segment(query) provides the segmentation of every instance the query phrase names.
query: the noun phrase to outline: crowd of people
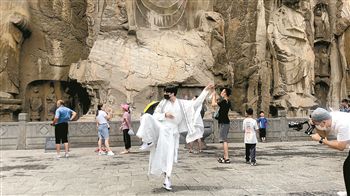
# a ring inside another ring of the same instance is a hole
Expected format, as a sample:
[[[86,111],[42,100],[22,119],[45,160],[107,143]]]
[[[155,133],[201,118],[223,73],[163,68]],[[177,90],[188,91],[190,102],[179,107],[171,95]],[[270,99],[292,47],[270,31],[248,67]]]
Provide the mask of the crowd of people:
[[[173,85],[169,85],[164,88],[164,96],[155,109],[153,114],[146,113],[141,116],[139,128],[136,135],[143,141],[140,150],[150,150],[149,165],[149,174],[164,177],[163,187],[167,190],[172,190],[171,178],[173,163],[177,163],[180,133],[186,132],[186,142],[189,143],[189,152],[192,152],[193,142],[197,140],[199,147],[199,152],[201,152],[201,140],[204,130],[203,119],[206,108],[204,102],[209,93],[211,98],[211,106],[217,111],[214,118],[218,121],[219,135],[219,142],[223,144],[223,156],[219,156],[217,162],[227,164],[231,163],[228,150],[228,136],[230,128],[229,110],[233,107],[230,101],[231,89],[227,88],[221,88],[219,98],[213,84],[206,86],[200,95],[195,97],[191,100],[181,99],[177,98],[177,86]],[[312,139],[337,150],[341,150],[349,149],[350,139],[350,107],[347,99],[343,99],[338,112],[329,112],[325,109],[319,108],[313,111],[310,117],[310,123],[315,126],[316,132],[311,135]],[[256,166],[256,147],[259,137],[261,142],[266,142],[266,134],[268,125],[268,121],[265,117],[264,111],[260,111],[258,119],[253,117],[254,111],[252,108],[247,108],[242,126],[244,134],[245,154],[245,161],[252,166]],[[63,100],[58,100],[54,119],[52,123],[55,127],[57,158],[63,157],[60,154],[60,142],[64,143],[65,149],[65,153],[64,157],[69,157],[68,136],[68,121],[73,120],[76,116],[76,112],[64,106]],[[110,128],[109,121],[112,111],[102,104],[98,104],[96,114],[96,121],[98,140],[98,147],[96,151],[100,155],[106,155],[111,156],[115,155],[112,151],[109,145],[109,134]],[[122,122],[120,130],[123,134],[125,149],[119,154],[129,154],[131,147],[131,140],[130,136],[135,135],[133,131],[131,121],[130,106],[127,104],[121,104],[122,116]],[[350,192],[350,154],[345,161],[343,169],[346,191]],[[327,138],[331,134],[336,135],[337,139],[332,141]]]

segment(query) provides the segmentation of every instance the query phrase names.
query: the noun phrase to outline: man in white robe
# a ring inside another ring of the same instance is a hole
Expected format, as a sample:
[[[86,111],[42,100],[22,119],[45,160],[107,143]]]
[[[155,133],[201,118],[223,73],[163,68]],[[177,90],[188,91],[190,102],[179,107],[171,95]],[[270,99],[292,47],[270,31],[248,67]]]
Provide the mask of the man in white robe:
[[[170,178],[172,171],[173,163],[178,161],[177,160],[180,133],[187,132],[186,141],[188,143],[200,138],[203,136],[204,128],[203,121],[200,114],[203,102],[209,93],[214,87],[214,85],[208,85],[196,100],[185,100],[176,98],[177,90],[176,86],[171,85],[164,88],[164,98],[158,105],[153,115],[145,114],[141,117],[140,126],[137,134],[150,149],[149,174],[160,176],[161,174],[165,174],[165,179],[163,185],[163,187],[168,190],[172,190]]]

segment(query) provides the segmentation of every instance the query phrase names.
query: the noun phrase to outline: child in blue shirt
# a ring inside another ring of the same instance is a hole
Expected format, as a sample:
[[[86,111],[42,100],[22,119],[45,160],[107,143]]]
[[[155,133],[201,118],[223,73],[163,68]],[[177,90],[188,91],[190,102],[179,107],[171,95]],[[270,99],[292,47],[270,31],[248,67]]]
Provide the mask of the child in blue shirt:
[[[257,121],[259,128],[259,133],[260,139],[262,142],[266,142],[266,132],[268,121],[264,116],[264,111],[260,111],[259,116],[260,116],[257,120]]]

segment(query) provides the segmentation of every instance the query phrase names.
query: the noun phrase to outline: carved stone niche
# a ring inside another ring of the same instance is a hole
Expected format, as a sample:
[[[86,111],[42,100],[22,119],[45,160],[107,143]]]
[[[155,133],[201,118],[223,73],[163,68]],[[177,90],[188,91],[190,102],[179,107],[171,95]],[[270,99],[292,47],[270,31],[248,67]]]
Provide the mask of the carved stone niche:
[[[44,117],[44,108],[45,110],[44,101],[44,81],[34,81],[27,86],[25,95],[26,99],[25,104],[27,112],[29,116],[30,121],[41,121]]]
[[[330,51],[329,42],[319,40],[314,44],[315,58],[315,85],[314,89],[315,93],[314,95],[317,99],[317,105],[323,107],[327,107],[328,97],[328,91],[329,93],[331,83],[330,78],[331,69],[330,62]]]
[[[318,80],[322,80],[326,78],[329,80],[331,71],[330,62],[330,56],[329,43],[327,42],[317,42],[314,47],[315,55],[315,79],[316,79],[315,83],[319,82],[318,81]],[[329,86],[329,81],[327,83]]]
[[[129,32],[134,31],[139,28],[156,29],[167,29],[188,30],[193,29],[195,25],[196,16],[200,10],[212,11],[213,4],[213,0],[208,0],[204,1],[200,0],[127,0],[126,3],[127,14],[128,16]]]
[[[89,97],[85,89],[81,87],[81,85],[73,81],[72,82],[58,81],[51,81],[41,80],[39,81],[34,81],[29,84],[26,89],[25,98],[25,109],[28,113],[31,121],[50,121],[54,118],[54,114],[56,109],[56,104],[57,100],[61,99],[65,102],[65,106],[66,106],[77,112],[79,116],[81,116],[86,113],[90,105]]]
[[[319,80],[321,81],[316,82],[315,89],[315,97],[317,97],[317,101],[319,106],[321,107],[325,107],[326,109],[327,105],[328,99],[327,100],[329,89],[330,89],[329,84],[329,80],[328,82],[325,78],[324,80]]]
[[[319,0],[315,6],[314,9],[314,28],[315,32],[314,34],[315,42],[320,42],[318,41],[326,42],[330,42],[331,40],[331,30],[329,16],[329,8],[327,2],[323,0]]]

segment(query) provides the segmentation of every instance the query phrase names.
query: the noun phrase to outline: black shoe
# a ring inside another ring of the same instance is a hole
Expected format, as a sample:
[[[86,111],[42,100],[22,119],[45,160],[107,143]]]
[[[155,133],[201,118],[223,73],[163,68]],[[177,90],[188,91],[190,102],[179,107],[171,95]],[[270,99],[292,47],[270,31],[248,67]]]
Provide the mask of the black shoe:
[[[225,159],[222,157],[220,157],[216,160],[220,163],[223,163]]]

